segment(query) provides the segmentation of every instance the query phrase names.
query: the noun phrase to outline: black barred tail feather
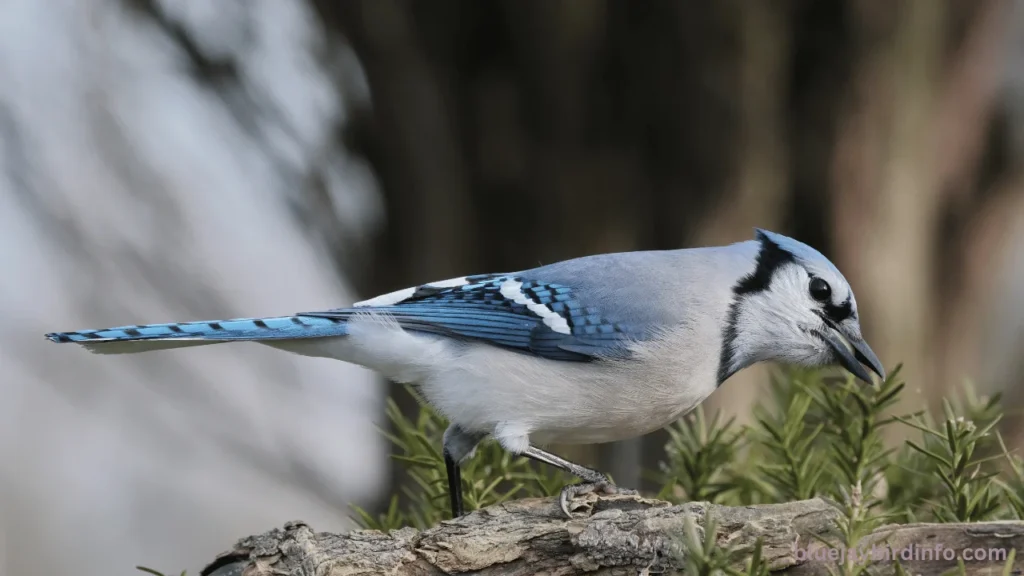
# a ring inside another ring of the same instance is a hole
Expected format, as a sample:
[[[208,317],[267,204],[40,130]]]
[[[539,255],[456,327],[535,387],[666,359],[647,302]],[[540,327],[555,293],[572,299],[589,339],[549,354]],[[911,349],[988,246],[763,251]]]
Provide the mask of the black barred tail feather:
[[[51,342],[80,344],[92,352],[102,354],[131,353],[228,342],[274,340],[343,336],[348,333],[345,319],[303,316],[299,315],[267,318],[245,318],[225,320],[124,326],[104,329],[45,334]]]

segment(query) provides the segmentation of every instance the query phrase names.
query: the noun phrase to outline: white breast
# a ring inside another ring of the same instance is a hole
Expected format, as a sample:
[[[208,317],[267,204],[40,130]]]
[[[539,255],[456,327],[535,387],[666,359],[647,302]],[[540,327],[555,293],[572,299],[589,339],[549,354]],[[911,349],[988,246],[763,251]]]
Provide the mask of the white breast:
[[[715,390],[719,340],[697,338],[700,330],[681,328],[634,346],[629,360],[604,360],[584,363],[548,360],[483,344],[467,343],[405,331],[385,317],[376,314],[350,320],[350,336],[329,339],[280,341],[267,344],[301,354],[335,358],[369,367],[396,381],[419,384],[426,399],[445,416],[465,429],[493,434],[509,450],[520,451],[529,443],[600,443],[631,438],[659,429],[693,408]]]

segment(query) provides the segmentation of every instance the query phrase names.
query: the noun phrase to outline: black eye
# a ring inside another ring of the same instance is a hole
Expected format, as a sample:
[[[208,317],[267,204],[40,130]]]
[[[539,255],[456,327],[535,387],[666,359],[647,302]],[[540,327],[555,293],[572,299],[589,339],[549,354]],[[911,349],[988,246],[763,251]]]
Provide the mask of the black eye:
[[[820,278],[817,277],[812,279],[809,285],[809,290],[811,297],[820,302],[825,302],[830,300],[831,292],[831,288],[827,282]]]

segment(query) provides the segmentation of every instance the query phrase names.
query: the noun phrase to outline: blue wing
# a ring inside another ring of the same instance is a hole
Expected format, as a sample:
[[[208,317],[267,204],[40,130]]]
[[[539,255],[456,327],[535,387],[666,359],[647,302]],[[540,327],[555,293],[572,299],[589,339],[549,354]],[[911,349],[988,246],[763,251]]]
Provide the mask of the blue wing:
[[[573,289],[565,285],[526,279],[515,274],[467,276],[463,285],[449,287],[425,285],[409,291],[405,298],[388,305],[374,305],[372,300],[365,306],[299,314],[305,316],[344,320],[361,313],[383,313],[407,330],[436,334],[459,339],[478,341],[554,360],[569,361],[588,361],[603,357],[628,357],[627,344],[640,336],[627,324],[613,320],[592,306],[587,306]]]

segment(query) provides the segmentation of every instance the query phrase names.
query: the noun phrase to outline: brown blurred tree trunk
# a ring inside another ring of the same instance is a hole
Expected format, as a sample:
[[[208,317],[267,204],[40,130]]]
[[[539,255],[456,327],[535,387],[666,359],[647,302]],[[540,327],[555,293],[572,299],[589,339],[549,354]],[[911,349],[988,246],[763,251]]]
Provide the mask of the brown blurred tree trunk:
[[[697,224],[696,245],[720,245],[743,239],[756,228],[781,229],[787,217],[790,182],[787,112],[792,44],[792,2],[770,2],[734,3],[736,33],[739,38],[737,67],[738,127],[737,144],[732,154],[735,170],[720,198],[713,204],[705,218]],[[758,365],[737,374],[704,404],[709,414],[719,410],[735,415],[739,423],[745,423],[761,394],[737,393],[742,390],[766,388],[768,372],[767,365]],[[651,459],[656,461],[663,448],[663,442],[650,442]],[[659,434],[651,439],[661,439]]]
[[[931,381],[936,373],[928,359],[930,336],[935,328],[933,239],[937,228],[942,198],[935,167],[936,155],[933,117],[945,38],[946,3],[917,0],[899,3],[864,0],[850,5],[855,33],[855,69],[835,148],[832,218],[840,267],[857,282],[856,287],[863,314],[864,324],[878,353],[891,365],[896,358],[905,363],[904,377],[916,383]],[[904,402],[919,405],[920,386],[912,386]]]
[[[832,167],[832,209],[838,264],[855,283],[866,329],[878,353],[890,366],[899,361],[905,365],[903,375],[911,384],[903,408],[932,405],[952,386],[960,386],[977,354],[977,334],[984,293],[992,286],[992,275],[970,273],[998,247],[997,240],[1007,223],[987,218],[988,231],[978,236],[977,217],[989,214],[992,181],[982,175],[983,163],[991,153],[990,129],[995,112],[1001,71],[999,53],[1006,32],[1001,24],[1006,5],[1002,0],[935,2],[924,0],[892,3],[864,0],[850,5],[856,36],[853,81],[845,102]]]

